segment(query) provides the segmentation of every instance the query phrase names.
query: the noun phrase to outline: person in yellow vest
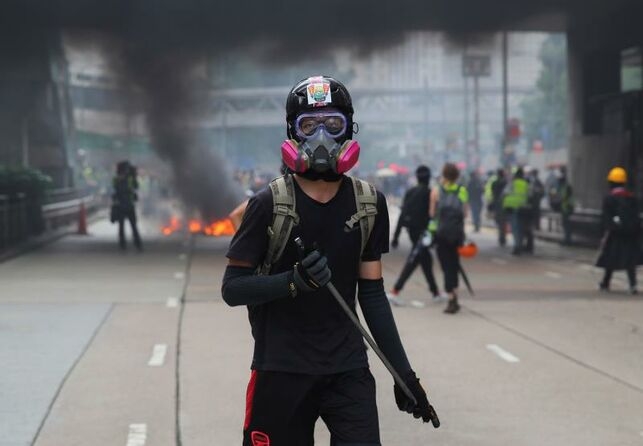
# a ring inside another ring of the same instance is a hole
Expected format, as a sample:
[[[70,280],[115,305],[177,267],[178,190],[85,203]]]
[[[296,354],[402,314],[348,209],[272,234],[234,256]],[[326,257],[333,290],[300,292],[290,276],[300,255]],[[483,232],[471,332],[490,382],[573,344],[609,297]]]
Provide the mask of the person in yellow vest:
[[[458,247],[462,245],[465,239],[464,222],[468,212],[468,193],[466,187],[457,183],[459,176],[459,170],[454,164],[448,163],[443,167],[441,183],[439,187],[432,190],[429,211],[431,219],[429,230],[435,234],[435,242],[437,254],[444,275],[444,288],[449,297],[448,304],[444,312],[448,314],[456,314],[460,308],[457,295],[458,281],[458,276],[460,269]]]
[[[507,185],[502,203],[505,213],[509,216],[514,242],[513,255],[520,255],[522,251],[524,230],[527,219],[529,184],[524,178],[524,173],[522,168],[518,168],[514,174],[513,178]]]

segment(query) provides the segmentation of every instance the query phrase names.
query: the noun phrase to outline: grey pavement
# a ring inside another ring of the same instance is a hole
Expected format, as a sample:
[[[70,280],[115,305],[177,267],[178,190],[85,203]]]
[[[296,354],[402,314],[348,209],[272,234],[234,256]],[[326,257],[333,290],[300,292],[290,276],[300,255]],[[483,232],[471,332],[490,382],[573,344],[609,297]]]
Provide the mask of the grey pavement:
[[[154,224],[144,226],[145,253],[116,250],[114,227],[102,222],[90,226],[90,236],[71,236],[0,265],[0,390],[0,446],[119,445],[231,446],[240,444],[252,344],[245,308],[230,308],[221,301],[220,288],[229,238],[195,237],[192,242],[184,236],[160,237]],[[424,306],[392,307],[408,354],[440,415],[443,425],[438,431],[396,410],[390,376],[374,356],[370,361],[377,383],[383,446],[427,445],[643,445],[643,298],[625,294],[624,276],[618,275],[612,295],[597,292],[600,271],[591,266],[595,253],[581,248],[567,249],[551,244],[539,244],[536,256],[512,257],[507,248],[496,247],[492,230],[470,235],[480,245],[480,256],[464,263],[477,293],[474,298],[461,289],[463,310],[454,317],[441,313],[445,303],[434,303],[418,270],[399,296],[404,303],[421,302]],[[399,248],[384,257],[385,284],[391,287],[411,246],[403,236]],[[320,421],[315,432],[316,444],[328,444],[329,435]],[[436,261],[436,276],[442,281]]]

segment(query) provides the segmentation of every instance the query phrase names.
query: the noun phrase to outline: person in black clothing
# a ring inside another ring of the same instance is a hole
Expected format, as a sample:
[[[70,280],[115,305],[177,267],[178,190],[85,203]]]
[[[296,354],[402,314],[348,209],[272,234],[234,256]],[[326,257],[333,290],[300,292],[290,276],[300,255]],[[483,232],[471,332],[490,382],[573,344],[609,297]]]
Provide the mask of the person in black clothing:
[[[288,139],[282,147],[282,157],[293,173],[285,174],[288,181],[292,178],[298,221],[287,240],[283,254],[272,263],[268,274],[257,274],[258,268],[265,263],[269,240],[267,231],[273,220],[273,196],[270,188],[264,188],[251,198],[239,228],[226,254],[229,260],[222,283],[222,296],[227,305],[246,305],[255,343],[248,391],[243,445],[309,446],[314,444],[314,425],[320,416],[330,430],[332,445],[380,446],[374,379],[369,370],[365,346],[361,334],[334,299],[326,286],[330,279],[350,307],[355,310],[355,291],[366,321],[376,342],[413,393],[416,404],[395,386],[396,402],[399,408],[426,422],[433,420],[435,414],[405,354],[384,289],[380,256],[388,251],[388,211],[384,195],[377,191],[376,214],[372,230],[363,250],[360,230],[345,230],[346,221],[356,214],[356,198],[351,179],[343,174],[358,161],[355,153],[347,158],[345,148],[352,144],[353,110],[350,95],[342,83],[325,76],[303,79],[289,93],[286,104]],[[295,242],[298,237],[316,249],[300,254]]]
[[[534,230],[540,230],[541,208],[541,203],[545,193],[544,185],[538,177],[538,169],[532,169],[527,176],[528,186],[527,206],[520,210],[521,214],[523,230],[523,241],[522,252],[530,254],[534,254]]]
[[[474,232],[479,232],[481,225],[481,216],[483,205],[484,186],[477,171],[473,170],[470,174],[469,180],[467,184],[467,189],[469,196],[469,204],[474,228]]]
[[[130,224],[135,245],[140,252],[142,249],[142,243],[137,226],[137,219],[135,207],[135,202],[137,198],[138,181],[136,168],[127,161],[122,161],[117,164],[116,175],[113,180],[113,186],[114,192],[112,198],[112,205],[114,209],[115,217],[118,221],[119,235],[119,245],[122,250],[126,249],[126,240],[124,230],[124,225],[126,218]]]
[[[430,193],[429,184],[431,176],[431,171],[427,166],[421,165],[416,170],[417,185],[411,188],[405,193],[401,211],[391,244],[395,250],[398,246],[402,227],[406,227],[410,239],[412,243],[412,249],[400,274],[390,294],[395,298],[403,288],[406,282],[416,268],[420,264],[430,291],[435,299],[440,297],[438,287],[432,270],[433,261],[429,246],[420,243],[427,229],[429,222],[429,209]]]
[[[498,232],[498,242],[500,246],[506,246],[506,235],[507,217],[503,207],[503,195],[507,182],[504,169],[497,169],[496,177],[491,184],[492,198],[491,208],[493,209],[494,217]]]
[[[541,211],[542,201],[546,193],[545,187],[539,177],[539,171],[536,169],[532,169],[529,176],[529,183],[530,187],[529,192],[529,201],[532,212],[533,229],[540,230],[541,228],[541,222],[540,222],[542,213]]]
[[[572,245],[572,229],[571,218],[575,206],[574,202],[573,189],[567,178],[567,171],[566,166],[561,166],[559,170],[559,177],[554,185],[548,191],[549,206],[552,210],[561,214],[561,220],[563,232],[563,239],[561,245]]]
[[[627,271],[631,294],[637,294],[636,268],[640,261],[640,222],[638,202],[633,193],[626,188],[627,174],[623,168],[617,167],[610,171],[608,178],[610,193],[604,198],[602,208],[602,227],[604,235],[601,245],[601,251],[595,266],[605,268],[604,276],[599,285],[600,290],[605,291],[609,290],[612,275],[614,271],[623,270]]]

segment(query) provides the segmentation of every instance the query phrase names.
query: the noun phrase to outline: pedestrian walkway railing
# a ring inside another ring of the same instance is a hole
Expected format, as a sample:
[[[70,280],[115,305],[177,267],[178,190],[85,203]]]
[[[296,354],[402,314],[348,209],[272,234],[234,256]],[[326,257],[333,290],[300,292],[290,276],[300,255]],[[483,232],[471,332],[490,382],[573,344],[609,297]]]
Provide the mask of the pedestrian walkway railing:
[[[572,240],[577,244],[595,247],[600,243],[601,235],[601,215],[600,211],[589,209],[580,209],[572,213],[570,217],[572,236]],[[560,212],[544,209],[541,213],[542,219],[539,235],[558,240],[563,240],[563,232],[562,216]],[[543,219],[546,224],[542,224]]]
[[[14,243],[25,240],[29,234],[27,220],[27,208],[26,197],[24,193],[19,193],[12,197],[5,195],[0,195],[0,249],[3,249]]]
[[[0,195],[0,251],[25,241],[31,237],[48,231],[52,231],[64,226],[78,224],[82,204],[88,216],[105,206],[104,199],[88,191],[80,191],[76,189],[59,189],[47,193],[43,205],[38,201],[29,200],[24,193],[19,193],[12,196]]]
[[[80,197],[49,203],[42,206],[44,220],[47,230],[57,229],[56,228],[74,223],[78,221],[81,209],[81,205],[84,205],[85,210],[89,215],[100,207],[100,202],[94,194],[87,194]]]

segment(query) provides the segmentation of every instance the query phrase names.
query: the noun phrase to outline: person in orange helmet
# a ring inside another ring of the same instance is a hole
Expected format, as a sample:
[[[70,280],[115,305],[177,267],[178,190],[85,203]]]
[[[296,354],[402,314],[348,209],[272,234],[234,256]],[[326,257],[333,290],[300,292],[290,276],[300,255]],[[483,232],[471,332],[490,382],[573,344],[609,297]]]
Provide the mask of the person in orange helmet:
[[[636,266],[640,263],[640,251],[639,244],[641,229],[638,201],[634,195],[627,187],[627,172],[621,167],[612,168],[607,177],[610,191],[603,201],[601,222],[604,235],[601,244],[601,251],[596,263],[597,266],[605,269],[604,276],[598,287],[602,291],[609,291],[611,278],[614,271],[623,270],[627,272],[631,294],[637,294]]]

